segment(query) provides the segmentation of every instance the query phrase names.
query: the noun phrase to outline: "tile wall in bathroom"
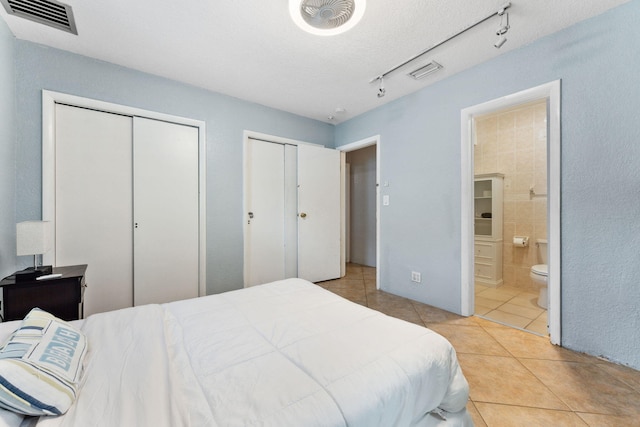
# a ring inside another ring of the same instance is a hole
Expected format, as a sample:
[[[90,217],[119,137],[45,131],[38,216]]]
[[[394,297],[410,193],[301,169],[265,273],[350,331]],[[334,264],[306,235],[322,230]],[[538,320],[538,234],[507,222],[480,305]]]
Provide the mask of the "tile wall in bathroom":
[[[546,196],[531,196],[530,191],[531,186],[536,194],[547,194],[547,179],[546,102],[537,102],[476,118],[476,144],[474,148],[474,162],[475,174],[492,173],[498,172],[504,174],[504,213],[503,234],[504,238],[503,259],[503,284],[515,286],[524,290],[537,291],[537,286],[533,284],[529,276],[531,266],[538,263],[535,242],[536,238],[547,239],[547,226],[546,222],[547,202]],[[518,236],[530,236],[530,245],[524,248],[512,246],[513,235]]]

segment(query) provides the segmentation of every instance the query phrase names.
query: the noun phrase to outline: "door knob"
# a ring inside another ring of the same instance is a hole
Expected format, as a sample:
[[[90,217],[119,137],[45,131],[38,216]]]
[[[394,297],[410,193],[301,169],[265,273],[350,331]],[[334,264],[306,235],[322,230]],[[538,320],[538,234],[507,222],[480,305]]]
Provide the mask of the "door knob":
[[[248,215],[250,219],[253,219],[254,215],[253,212],[249,212]]]
[[[298,215],[302,218],[306,218],[307,214],[303,212]]]

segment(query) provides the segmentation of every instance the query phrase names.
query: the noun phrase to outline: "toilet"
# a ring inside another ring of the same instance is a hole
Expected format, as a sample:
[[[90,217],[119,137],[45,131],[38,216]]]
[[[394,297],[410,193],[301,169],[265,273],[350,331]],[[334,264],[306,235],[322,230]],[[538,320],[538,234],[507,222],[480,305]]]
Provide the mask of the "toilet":
[[[540,286],[540,290],[537,303],[539,307],[547,309],[548,305],[548,276],[547,253],[547,240],[543,239],[536,239],[537,257],[541,264],[533,265],[530,270],[530,276],[532,280]]]

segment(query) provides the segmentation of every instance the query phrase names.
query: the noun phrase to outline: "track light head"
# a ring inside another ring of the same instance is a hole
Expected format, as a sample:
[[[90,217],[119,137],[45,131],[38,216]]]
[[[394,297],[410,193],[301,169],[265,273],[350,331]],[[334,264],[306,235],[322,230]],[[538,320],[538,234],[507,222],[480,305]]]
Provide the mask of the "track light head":
[[[510,28],[509,21],[509,14],[503,11],[502,15],[499,11],[500,19],[500,27],[496,31],[496,35],[500,36],[494,44],[494,46],[499,49],[505,44],[507,40],[505,35]],[[504,22],[506,16],[506,23]]]
[[[494,47],[499,49],[500,48],[505,44],[507,40],[506,37],[502,36],[501,35],[495,43],[494,42]]]
[[[378,79],[380,83],[379,89],[378,90],[377,97],[380,98],[384,97],[386,93],[386,91],[384,87],[384,80],[383,76],[380,76]]]
[[[507,33],[510,28],[509,19],[509,14],[507,13],[503,13],[505,14],[501,15],[500,22],[500,26],[496,31],[496,35],[501,36]],[[506,24],[504,21],[506,16]]]

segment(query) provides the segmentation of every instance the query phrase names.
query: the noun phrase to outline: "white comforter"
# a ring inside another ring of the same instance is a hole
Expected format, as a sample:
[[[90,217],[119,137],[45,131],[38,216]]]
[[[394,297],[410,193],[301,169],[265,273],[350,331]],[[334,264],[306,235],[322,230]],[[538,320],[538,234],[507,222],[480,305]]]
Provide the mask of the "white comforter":
[[[85,375],[78,399],[66,415],[39,419],[38,427],[64,426],[278,426],[401,426],[472,425],[465,408],[469,389],[457,362],[454,350],[446,340],[432,331],[382,314],[350,302],[304,280],[291,279],[237,291],[162,305],[150,305],[90,316],[81,327],[89,341]],[[438,411],[447,418],[446,422],[432,411]]]

